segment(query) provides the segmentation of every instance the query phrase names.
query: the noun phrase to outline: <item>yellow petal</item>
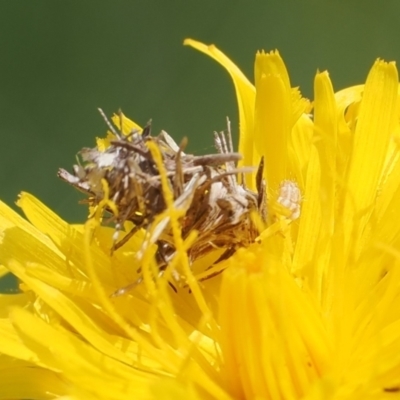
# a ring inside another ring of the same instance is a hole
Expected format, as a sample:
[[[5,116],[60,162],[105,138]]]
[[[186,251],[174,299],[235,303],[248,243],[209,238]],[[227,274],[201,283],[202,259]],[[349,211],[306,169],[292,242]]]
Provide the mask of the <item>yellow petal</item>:
[[[120,115],[113,114],[112,120],[116,126],[120,129],[121,129],[121,119],[122,121],[122,131],[124,135],[128,135],[135,131],[139,132],[140,134],[143,130],[139,125],[130,119],[126,117],[122,112]]]
[[[280,183],[287,178],[288,150],[287,142],[291,127],[291,106],[290,89],[284,72],[281,67],[279,54],[275,53],[266,54],[264,53],[258,53],[256,57],[255,68],[255,79],[257,91],[256,95],[255,116],[255,130],[254,141],[259,157],[264,157],[265,175],[269,186],[274,190],[278,188]]]
[[[42,232],[49,235],[58,248],[65,254],[58,260],[54,258],[51,262],[45,263],[38,257],[33,258],[32,256],[25,258],[30,261],[35,261],[40,264],[54,265],[57,266],[63,261],[64,265],[63,269],[67,269],[67,264],[63,259],[68,257],[69,267],[82,276],[86,276],[85,265],[81,260],[85,260],[85,251],[82,246],[83,240],[83,235],[71,225],[68,224],[33,196],[27,193],[21,193],[17,203],[23,210],[29,221]],[[96,246],[92,246],[91,249],[93,253],[93,259],[95,263],[97,272],[104,282],[112,282],[115,277],[111,265],[112,262],[109,256],[105,254]],[[36,246],[35,237],[30,237],[29,240],[32,244],[32,249]],[[18,236],[15,236],[15,245],[18,246]]]
[[[321,209],[322,213],[322,221],[324,225],[324,230],[323,234],[328,236],[333,233],[336,195],[335,190],[338,177],[336,173],[337,141],[337,117],[338,113],[332,85],[327,72],[323,72],[316,75],[314,83],[314,127],[316,144],[319,150],[319,155],[321,166],[320,198],[322,205]],[[318,198],[317,192],[313,195]]]
[[[314,147],[310,154],[310,161],[308,167],[304,192],[304,200],[302,203],[301,218],[299,224],[299,228],[293,261],[293,273],[299,272],[302,268],[304,273],[311,268],[311,264],[316,255],[313,251],[314,246],[310,248],[310,243],[314,242],[319,235],[321,227],[321,213],[322,215],[321,205],[319,200],[321,180],[321,171],[320,160]],[[314,264],[312,271],[318,274]],[[318,284],[314,280],[309,284]],[[318,279],[317,275],[311,279]],[[316,250],[319,247],[315,246]]]
[[[230,265],[224,273],[220,296],[221,345],[224,361],[222,372],[234,398],[301,398],[309,389],[313,381],[324,373],[328,367],[331,350],[318,312],[305,294],[297,287],[292,278],[284,268],[260,246],[251,246],[250,248],[240,250],[229,261]]]
[[[8,317],[10,308],[16,306],[29,308],[30,298],[27,294],[23,293],[22,294],[10,295],[0,295],[0,350],[0,354],[7,355],[16,359],[38,364],[39,361],[35,354],[24,346]]]
[[[68,385],[62,377],[56,373],[30,364],[16,362],[16,360],[11,358],[7,358],[3,356],[0,359],[1,364],[0,369],[1,382],[0,389],[0,398],[5,399],[54,399],[68,392]]]
[[[149,386],[154,376],[143,372],[138,368],[132,367],[108,357],[92,348],[72,334],[45,324],[44,322],[22,309],[15,308],[11,314],[11,319],[25,344],[36,353],[42,361],[61,370],[63,374],[63,378],[70,382],[71,387],[77,386],[97,395],[101,398],[117,399],[126,396],[130,398],[139,397],[149,393]]]
[[[129,358],[122,352],[112,345],[115,340],[112,336],[98,326],[91,316],[96,316],[97,312],[88,306],[82,311],[78,306],[78,304],[70,299],[61,292],[39,280],[30,277],[23,272],[23,267],[14,262],[9,265],[13,272],[23,280],[39,296],[72,326],[90,343],[96,348],[103,353],[118,359],[123,362],[129,363]]]
[[[387,63],[378,60],[369,73],[360,107],[358,120],[354,135],[351,158],[347,178],[347,187],[348,195],[344,207],[344,220],[351,219],[353,215],[364,214],[358,229],[362,230],[371,212],[370,208],[375,200],[378,184],[387,153],[390,138],[396,126],[398,119],[398,74],[394,63]]]
[[[275,191],[281,182],[293,176],[293,173],[298,173],[299,167],[289,173],[289,169],[292,165],[289,161],[290,148],[289,141],[292,129],[302,115],[309,110],[309,102],[301,97],[300,92],[296,89],[291,89],[287,70],[278,52],[269,53],[261,52],[256,54],[255,69],[256,99],[255,110],[255,124],[254,141],[257,155],[252,161],[256,162],[257,158],[264,157],[266,178],[269,186]]]
[[[200,42],[190,39],[185,39],[184,45],[188,45],[206,54],[215,60],[225,68],[232,78],[235,88],[239,112],[240,130],[239,151],[244,158],[241,160],[240,165],[249,166],[258,165],[260,160],[255,160],[253,148],[254,148],[253,138],[254,120],[255,88],[235,64],[224,54],[213,45],[206,45]],[[247,186],[254,187],[255,185],[252,176],[249,174],[245,176]]]
[[[298,183],[300,188],[304,190],[305,178],[310,157],[311,150],[314,146],[313,142],[314,128],[314,124],[310,117],[305,114],[303,114],[294,125],[291,132],[289,147],[289,161],[290,169],[293,173],[293,176],[290,176],[290,179],[295,179]]]

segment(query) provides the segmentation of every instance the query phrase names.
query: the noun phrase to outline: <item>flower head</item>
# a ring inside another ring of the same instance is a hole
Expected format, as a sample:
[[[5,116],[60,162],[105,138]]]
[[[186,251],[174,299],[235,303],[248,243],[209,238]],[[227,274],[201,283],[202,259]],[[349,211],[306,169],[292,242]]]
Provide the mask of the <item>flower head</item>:
[[[192,262],[187,253],[196,236],[182,236],[182,212],[175,204],[159,150],[153,143],[148,147],[159,170],[165,206],[158,221],[168,220],[175,251],[163,274],[158,274],[154,242],[142,249],[147,233],[141,229],[117,251],[110,255],[114,231],[100,224],[103,208],[114,209],[105,184],[102,198],[85,225],[69,225],[30,194],[22,193],[18,201],[29,222],[20,217],[4,204],[0,204],[1,262],[21,280],[22,294],[3,295],[0,300],[11,312],[2,312],[0,350],[3,359],[2,390],[6,398],[37,398],[118,399],[122,398],[313,399],[387,398],[400,391],[400,224],[399,88],[396,65],[378,60],[373,66],[364,85],[334,92],[328,73],[317,73],[314,83],[313,105],[291,86],[285,65],[277,52],[256,54],[254,87],[227,57],[215,47],[188,40],[187,44],[207,54],[224,66],[232,77],[237,93],[240,121],[240,151],[243,155],[242,166],[263,165],[263,176],[267,184],[268,217],[266,221],[256,215],[251,216],[261,233],[255,241],[213,267],[224,272],[206,281],[201,279],[203,273],[218,260],[218,249]],[[144,281],[122,296],[110,298],[109,294],[138,280],[139,269]],[[170,283],[176,269],[183,278],[182,284],[172,289]],[[247,187],[256,188],[256,173],[244,176]],[[100,143],[105,148],[111,144],[108,140]]]

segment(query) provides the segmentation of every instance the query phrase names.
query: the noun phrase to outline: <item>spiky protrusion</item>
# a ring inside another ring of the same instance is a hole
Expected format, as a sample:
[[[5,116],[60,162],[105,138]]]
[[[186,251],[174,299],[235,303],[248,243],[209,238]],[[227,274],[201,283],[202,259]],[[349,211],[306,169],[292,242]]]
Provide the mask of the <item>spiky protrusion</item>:
[[[69,173],[63,169],[59,169],[59,177],[90,196],[89,203],[96,207],[105,197],[103,182],[107,183],[109,199],[115,204],[117,213],[108,207],[107,211],[113,214],[116,230],[114,250],[122,246],[138,230],[142,228],[151,233],[147,245],[154,243],[158,245],[158,262],[161,270],[170,261],[175,252],[168,217],[156,221],[158,225],[154,226],[156,218],[165,211],[166,205],[162,188],[160,173],[149,149],[147,143],[151,141],[158,146],[174,197],[174,206],[182,212],[181,225],[184,239],[194,229],[199,234],[187,253],[192,261],[217,248],[225,248],[222,258],[240,247],[249,245],[257,237],[258,232],[251,220],[250,213],[256,209],[265,215],[265,184],[260,182],[258,194],[252,191],[237,182],[237,175],[254,169],[236,168],[236,162],[241,159],[241,154],[233,152],[228,120],[228,134],[216,132],[214,140],[218,153],[199,156],[184,153],[185,139],[179,147],[172,138],[163,130],[157,137],[152,137],[149,124],[142,133],[134,131],[127,135],[114,131],[115,139],[111,141],[109,147],[102,151],[97,147],[90,149],[85,148],[79,151],[84,165],[74,165],[74,174]],[[118,242],[118,232],[123,229],[125,221],[131,221],[134,225],[132,231]]]

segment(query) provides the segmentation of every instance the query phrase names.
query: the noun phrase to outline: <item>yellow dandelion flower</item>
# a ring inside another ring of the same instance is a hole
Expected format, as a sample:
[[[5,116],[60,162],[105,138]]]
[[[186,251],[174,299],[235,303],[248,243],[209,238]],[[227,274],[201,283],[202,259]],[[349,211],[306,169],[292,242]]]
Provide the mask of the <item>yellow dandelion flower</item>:
[[[191,264],[186,251],[195,239],[195,233],[183,239],[180,221],[185,210],[175,204],[158,147],[149,143],[149,150],[159,170],[166,208],[157,218],[170,224],[176,253],[162,275],[157,274],[154,245],[147,246],[140,261],[136,256],[141,250],[147,232],[139,231],[117,251],[110,255],[115,230],[100,225],[103,207],[114,208],[103,181],[104,197],[85,225],[69,225],[30,194],[22,193],[18,201],[28,221],[0,202],[0,262],[20,279],[22,294],[1,296],[1,398],[124,399],[128,398],[211,399],[363,399],[390,398],[400,394],[400,220],[399,88],[396,65],[378,60],[373,66],[364,85],[348,88],[336,93],[326,71],[315,76],[313,108],[291,85],[284,63],[277,52],[256,54],[254,87],[228,58],[215,47],[188,40],[187,44],[209,55],[227,69],[235,85],[239,109],[241,166],[257,165],[264,159],[264,176],[268,185],[268,220],[258,239],[220,264],[221,274],[201,282],[198,277],[216,260],[212,253]],[[109,297],[117,290],[137,281],[139,267],[143,282],[121,296]],[[175,269],[184,277],[184,284],[173,288],[168,284]],[[255,176],[249,173],[245,184],[254,188]],[[128,120],[122,130],[126,133],[137,124]],[[98,142],[100,148],[108,148],[111,138]],[[255,222],[261,226],[263,222],[254,215]]]

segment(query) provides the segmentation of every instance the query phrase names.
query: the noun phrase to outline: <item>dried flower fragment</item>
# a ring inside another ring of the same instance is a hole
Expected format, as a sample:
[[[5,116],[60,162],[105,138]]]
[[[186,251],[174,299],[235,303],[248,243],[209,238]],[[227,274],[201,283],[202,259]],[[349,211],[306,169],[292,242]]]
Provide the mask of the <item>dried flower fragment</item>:
[[[115,131],[107,120],[115,135],[108,148],[103,151],[97,147],[90,149],[84,148],[79,152],[84,166],[75,164],[73,175],[63,169],[59,169],[59,177],[90,196],[88,201],[91,206],[96,207],[106,198],[104,183],[108,192],[108,202],[105,210],[112,215],[111,219],[115,224],[116,232],[113,250],[117,249],[141,228],[145,229],[149,236],[145,246],[155,243],[158,247],[157,260],[160,270],[164,269],[176,252],[168,217],[158,219],[167,208],[161,184],[161,176],[148,145],[151,141],[159,149],[173,195],[175,208],[182,212],[181,225],[184,240],[193,229],[198,232],[197,238],[188,251],[191,262],[218,248],[224,249],[221,260],[229,256],[239,247],[247,246],[255,240],[259,233],[249,216],[252,211],[258,211],[262,216],[266,216],[265,183],[260,177],[257,184],[258,192],[251,191],[243,184],[238,184],[237,175],[253,170],[248,168],[237,168],[236,164],[242,157],[233,150],[228,120],[228,133],[215,133],[214,142],[218,153],[198,156],[184,153],[185,142],[179,146],[164,130],[156,137],[151,135],[150,124],[141,133],[135,130],[127,135]],[[118,241],[118,233],[127,221],[133,222],[134,227],[122,240]]]

